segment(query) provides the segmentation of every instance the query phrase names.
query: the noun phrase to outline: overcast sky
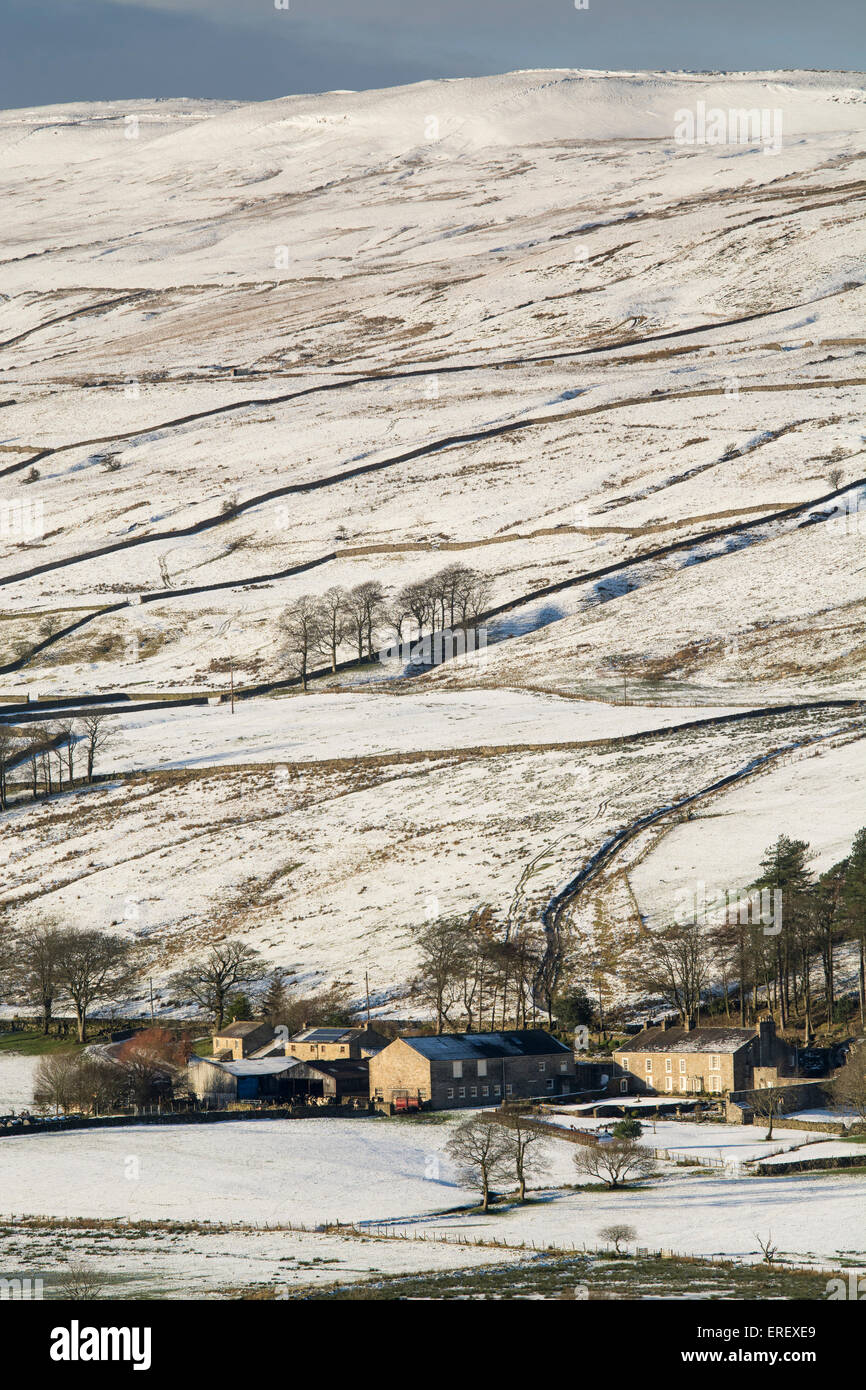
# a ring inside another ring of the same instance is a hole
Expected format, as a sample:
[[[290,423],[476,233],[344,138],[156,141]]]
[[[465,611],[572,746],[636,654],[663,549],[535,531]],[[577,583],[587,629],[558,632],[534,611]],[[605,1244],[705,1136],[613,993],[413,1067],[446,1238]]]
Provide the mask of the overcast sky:
[[[864,0],[606,0],[588,0],[588,9],[576,10],[574,0],[286,0],[224,0],[0,0],[0,104],[2,108],[70,101],[178,96],[259,99],[301,92],[394,85],[434,77],[480,75],[519,68],[546,67],[731,69],[808,67],[858,69],[864,67]]]

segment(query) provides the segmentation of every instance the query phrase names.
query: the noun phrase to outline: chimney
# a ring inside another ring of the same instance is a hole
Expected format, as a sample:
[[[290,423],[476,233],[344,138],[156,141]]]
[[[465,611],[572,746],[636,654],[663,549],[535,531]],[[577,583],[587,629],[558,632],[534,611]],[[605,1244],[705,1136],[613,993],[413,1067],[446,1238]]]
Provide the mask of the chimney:
[[[776,1039],[774,1018],[770,1017],[760,1020],[757,1031],[759,1042],[758,1048],[759,1058],[759,1065],[763,1067],[769,1067],[773,1065]]]

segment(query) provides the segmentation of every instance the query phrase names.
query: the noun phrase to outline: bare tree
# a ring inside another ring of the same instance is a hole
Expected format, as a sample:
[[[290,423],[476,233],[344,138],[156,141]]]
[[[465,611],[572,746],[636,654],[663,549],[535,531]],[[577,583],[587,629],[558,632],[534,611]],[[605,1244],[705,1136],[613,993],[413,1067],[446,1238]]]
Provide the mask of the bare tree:
[[[59,968],[67,934],[53,918],[43,917],[16,937],[14,944],[14,976],[16,984],[28,1002],[37,1006],[41,1012],[43,1034],[48,1035],[51,1027],[53,1001],[60,992]]]
[[[651,993],[659,993],[675,1007],[680,1015],[684,1026],[691,1026],[710,981],[710,964],[709,939],[698,922],[671,925],[647,938],[647,949],[651,954],[647,963],[648,971],[643,973],[644,987]]]
[[[602,1181],[611,1189],[626,1185],[630,1182],[646,1180],[656,1174],[657,1166],[653,1158],[636,1139],[615,1139],[608,1142],[600,1142],[580,1146],[574,1156],[574,1163],[579,1173]]]
[[[205,955],[171,977],[174,991],[191,998],[213,1016],[217,1032],[222,1027],[230,994],[235,989],[252,985],[262,979],[265,973],[258,952],[239,940],[226,940],[210,948]]]
[[[89,1010],[95,1001],[116,1001],[128,991],[134,975],[133,956],[130,943],[122,938],[93,929],[79,931],[63,931],[58,953],[56,975],[60,993],[71,1001],[75,1012],[79,1042],[85,1042]]]
[[[850,1048],[846,1065],[837,1073],[832,1085],[832,1095],[834,1106],[846,1110],[853,1110],[862,1124],[866,1124],[866,1042],[861,1041]]]
[[[39,1059],[34,1079],[33,1095],[36,1106],[43,1110],[50,1108],[67,1112],[105,1114],[120,1109],[127,1089],[123,1069],[105,1057],[93,1056],[86,1052],[45,1054]]]
[[[300,678],[303,689],[306,693],[311,658],[321,647],[323,636],[323,622],[322,611],[318,600],[309,595],[301,595],[283,615],[281,625],[285,638],[287,659],[291,670]]]
[[[418,1000],[431,1007],[435,1011],[437,1033],[443,1033],[450,1011],[459,1000],[466,961],[466,943],[462,919],[454,917],[422,925],[416,932],[415,943],[421,954],[419,974],[411,985]]]
[[[373,634],[383,615],[384,591],[378,581],[369,580],[353,588],[349,596],[352,615],[353,628],[358,646],[358,658],[363,658],[365,646],[368,659],[373,659]]]
[[[505,1132],[508,1158],[517,1179],[520,1203],[525,1202],[527,1178],[540,1176],[549,1171],[550,1161],[547,1136],[527,1123],[527,1118],[518,1106],[508,1106],[497,1117]]]
[[[762,1252],[763,1258],[765,1263],[770,1264],[774,1263],[778,1248],[773,1242],[772,1237],[772,1233],[768,1232],[767,1237],[763,1239],[760,1235],[756,1234],[756,1239]]]
[[[19,737],[7,724],[0,722],[0,810],[7,810],[7,775],[17,755],[20,751]]]
[[[99,753],[103,752],[116,735],[116,730],[110,721],[110,717],[105,712],[95,711],[82,715],[80,722],[86,757],[87,779],[88,784],[93,784],[96,759]]]
[[[60,742],[60,748],[65,752],[67,768],[67,779],[70,788],[74,787],[74,757],[75,747],[79,737],[74,718],[70,717],[65,717],[56,721],[54,726]]]
[[[636,1238],[637,1232],[633,1226],[622,1223],[615,1223],[606,1226],[599,1231],[600,1238],[614,1245],[616,1254],[621,1254],[621,1243],[630,1242]]]
[[[104,1280],[94,1267],[82,1260],[70,1257],[64,1271],[57,1280],[62,1298],[75,1301],[97,1301],[101,1299],[104,1291]]]
[[[335,586],[326,591],[319,604],[320,626],[320,649],[330,659],[332,674],[337,672],[337,653],[347,634],[349,617],[347,596],[343,587]]]
[[[767,1125],[766,1141],[771,1140],[773,1136],[774,1121],[783,1110],[782,1098],[779,1090],[773,1087],[767,1087],[754,1092],[750,1104],[755,1115],[766,1121]]]
[[[509,1170],[510,1158],[508,1139],[501,1125],[481,1117],[471,1117],[460,1123],[446,1146],[446,1150],[457,1166],[463,1181],[481,1187],[481,1209],[486,1213],[489,1209],[490,1184],[497,1178],[506,1176]]]
[[[434,602],[428,581],[419,581],[404,587],[397,596],[397,605],[414,619],[417,629],[417,635],[419,639],[423,638],[425,627],[429,624],[431,632],[434,624]]]

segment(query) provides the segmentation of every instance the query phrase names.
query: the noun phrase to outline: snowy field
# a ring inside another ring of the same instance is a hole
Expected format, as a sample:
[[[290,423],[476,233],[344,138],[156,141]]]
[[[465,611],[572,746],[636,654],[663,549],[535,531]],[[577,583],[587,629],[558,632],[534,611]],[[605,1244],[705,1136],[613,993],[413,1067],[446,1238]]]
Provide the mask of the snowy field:
[[[590,742],[733,712],[731,708],[701,709],[692,713],[676,709],[615,707],[598,702],[565,699],[517,690],[487,690],[474,693],[404,694],[397,698],[383,694],[300,696],[239,704],[233,716],[227,705],[118,716],[118,738],[108,757],[111,770],[307,761],[470,747]]]
[[[131,1127],[117,1130],[0,1139],[5,1216],[16,1215],[315,1225],[337,1221],[368,1223],[442,1239],[504,1238],[511,1245],[534,1242],[566,1248],[599,1246],[598,1229],[612,1219],[636,1226],[638,1244],[696,1254],[723,1254],[748,1260],[759,1256],[755,1235],[771,1231],[784,1254],[802,1261],[832,1262],[841,1255],[866,1265],[866,1234],[862,1226],[863,1184],[861,1175],[833,1174],[760,1178],[744,1176],[737,1161],[724,1174],[684,1174],[664,1163],[660,1177],[640,1191],[613,1193],[561,1191],[559,1185],[586,1182],[574,1169],[575,1146],[552,1138],[548,1148],[550,1165],[538,1203],[485,1217],[436,1215],[450,1208],[473,1203],[477,1194],[459,1184],[444,1148],[456,1119],[422,1126],[383,1120],[237,1121],[209,1126]],[[677,1153],[723,1153],[739,1161],[756,1149],[775,1150],[816,1136],[780,1131],[780,1143],[756,1146],[754,1131],[659,1123],[658,1132]],[[306,1240],[298,1251],[281,1239],[260,1237],[248,1252],[256,1278],[269,1279],[279,1250],[290,1259],[336,1258],[359,1270],[403,1267],[396,1251],[341,1245],[322,1251]],[[238,1242],[215,1236],[206,1243],[218,1259],[210,1279],[239,1276]],[[411,1253],[407,1268],[452,1267],[451,1252],[429,1255],[427,1246]],[[175,1271],[184,1264],[188,1238],[177,1237]],[[829,1154],[847,1146],[828,1140],[809,1147]],[[201,1252],[197,1235],[189,1246],[197,1259]]]
[[[2,1053],[0,1057],[0,1115],[32,1107],[34,1078],[39,1057]]]
[[[668,1177],[640,1191],[552,1193],[549,1200],[504,1214],[456,1221],[452,1216],[424,1222],[423,1229],[444,1235],[457,1233],[505,1237],[510,1242],[599,1246],[602,1226],[623,1222],[636,1228],[636,1245],[701,1256],[715,1255],[757,1263],[762,1258],[758,1242],[771,1234],[782,1258],[833,1269],[846,1264],[866,1269],[866,1230],[863,1219],[865,1185],[861,1174],[810,1174],[742,1178],[733,1170],[729,1177],[706,1173]]]
[[[62,1274],[70,1258],[98,1271],[107,1296],[202,1298],[230,1289],[242,1295],[269,1288],[279,1292],[296,1285],[313,1286],[357,1281],[374,1275],[416,1274],[512,1263],[521,1257],[518,1252],[461,1245],[453,1241],[424,1238],[413,1240],[341,1236],[335,1233],[246,1229],[232,1230],[140,1230],[127,1235],[122,1224],[93,1231],[59,1227],[44,1231],[14,1224],[0,1232],[0,1265],[8,1277],[20,1267],[44,1278],[49,1291],[52,1275]]]
[[[0,1161],[3,1171],[3,1215],[85,1216],[315,1225],[335,1221],[364,1221],[427,1213],[470,1201],[473,1193],[460,1185],[444,1151],[451,1124],[409,1125],[372,1118],[291,1121],[232,1121],[208,1125],[137,1127],[79,1133],[14,1137],[0,1140]]]

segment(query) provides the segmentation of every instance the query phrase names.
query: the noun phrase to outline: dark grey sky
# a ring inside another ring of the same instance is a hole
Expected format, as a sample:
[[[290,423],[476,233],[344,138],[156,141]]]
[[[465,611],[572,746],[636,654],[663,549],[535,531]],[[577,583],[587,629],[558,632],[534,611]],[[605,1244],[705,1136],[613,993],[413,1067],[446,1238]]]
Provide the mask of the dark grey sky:
[[[391,85],[434,77],[478,75],[518,68],[547,67],[642,68],[863,68],[865,26],[863,0],[605,0],[589,0],[589,9],[575,10],[574,0],[289,0],[289,9],[276,9],[279,0],[0,0],[0,108],[83,100],[179,96],[259,99],[299,92]]]

